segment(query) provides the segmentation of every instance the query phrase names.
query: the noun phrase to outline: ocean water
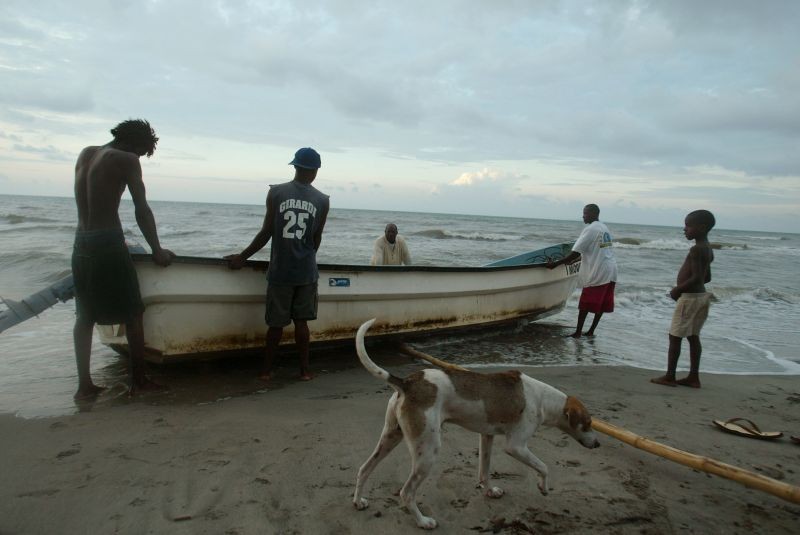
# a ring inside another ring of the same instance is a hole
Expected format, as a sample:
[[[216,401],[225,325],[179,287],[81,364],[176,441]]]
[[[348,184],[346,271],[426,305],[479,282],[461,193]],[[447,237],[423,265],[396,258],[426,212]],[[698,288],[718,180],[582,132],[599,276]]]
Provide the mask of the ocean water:
[[[563,313],[535,322],[519,322],[495,330],[416,339],[416,347],[446,360],[467,366],[626,365],[663,371],[666,361],[667,333],[674,304],[667,295],[691,243],[684,238],[681,228],[607,223],[615,239],[615,253],[619,268],[615,313],[604,315],[594,338],[576,340],[563,336],[574,331],[579,289],[571,296]],[[767,374],[800,374],[800,234],[714,229],[709,237],[716,247],[712,283],[707,286],[717,297],[701,337],[704,346],[700,373]],[[388,222],[395,222],[408,241],[414,263],[428,265],[480,265],[556,243],[574,240],[584,226],[578,215],[565,221],[498,217],[337,209],[334,200],[317,260],[322,263],[368,264],[373,243]],[[77,383],[72,344],[74,301],[68,301],[0,334],[0,411],[27,417],[69,413],[81,409],[71,401]],[[20,300],[68,274],[76,219],[74,199],[0,195],[0,297]],[[181,255],[221,257],[242,250],[261,226],[265,206],[152,201],[162,245]],[[196,401],[259,388],[240,377],[251,377],[254,363],[155,369],[174,390],[186,393],[203,390],[206,396],[183,398]],[[96,382],[112,386],[107,397],[123,399],[126,362],[95,339],[91,368]],[[120,215],[128,242],[146,243],[136,225],[131,201],[123,199]],[[312,350],[312,366],[331,365],[331,360],[352,358],[352,350],[331,355]],[[685,345],[679,369],[688,367],[688,349]],[[268,246],[253,258],[268,259]]]

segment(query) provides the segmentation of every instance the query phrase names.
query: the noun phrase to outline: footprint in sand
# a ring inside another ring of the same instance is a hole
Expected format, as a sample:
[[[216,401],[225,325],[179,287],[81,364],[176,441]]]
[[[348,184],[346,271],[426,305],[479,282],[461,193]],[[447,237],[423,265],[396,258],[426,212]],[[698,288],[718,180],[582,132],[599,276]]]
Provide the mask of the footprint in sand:
[[[60,491],[57,489],[42,489],[40,490],[32,491],[19,494],[16,495],[17,498],[36,497],[48,497],[58,493]]]
[[[649,497],[650,482],[648,478],[640,473],[631,471],[627,474],[628,478],[621,482],[626,491],[634,495],[638,498],[643,500]]]
[[[80,449],[80,444],[76,444],[72,446],[77,446],[77,448],[74,448],[66,450],[59,452],[56,456],[57,459],[60,459],[74,455],[79,454],[81,450]]]

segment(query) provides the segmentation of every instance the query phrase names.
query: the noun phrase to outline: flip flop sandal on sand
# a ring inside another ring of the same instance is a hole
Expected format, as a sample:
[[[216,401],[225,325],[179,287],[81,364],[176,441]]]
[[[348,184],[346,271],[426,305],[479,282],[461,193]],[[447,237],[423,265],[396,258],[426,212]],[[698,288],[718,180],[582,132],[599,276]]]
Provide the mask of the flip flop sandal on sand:
[[[796,444],[800,445],[800,437],[792,436],[790,437],[791,441],[795,443]]]
[[[713,420],[713,423],[724,431],[746,437],[761,439],[776,439],[782,436],[782,432],[762,432],[755,423],[748,419],[742,418],[733,418],[726,421],[717,420]]]

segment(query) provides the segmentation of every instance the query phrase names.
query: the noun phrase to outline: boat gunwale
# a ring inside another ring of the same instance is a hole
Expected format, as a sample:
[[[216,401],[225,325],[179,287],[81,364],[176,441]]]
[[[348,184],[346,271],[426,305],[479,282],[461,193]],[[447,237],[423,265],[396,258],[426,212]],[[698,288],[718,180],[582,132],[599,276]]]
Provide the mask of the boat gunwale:
[[[509,271],[523,269],[546,268],[547,264],[543,262],[498,266],[439,266],[421,265],[377,266],[358,264],[330,264],[318,263],[318,271],[341,272],[432,272],[451,273],[455,272],[472,273]],[[183,264],[218,266],[227,266],[227,261],[223,258],[187,256],[176,256],[172,259],[172,263]],[[266,272],[270,261],[256,260],[247,260],[242,267]],[[137,262],[152,261],[152,254],[135,253],[130,256]]]
[[[318,295],[319,302],[374,301],[406,301],[419,299],[444,298],[454,298],[471,296],[494,295],[502,293],[515,293],[535,289],[552,284],[554,281],[546,281],[527,284],[521,284],[500,288],[488,288],[476,290],[461,290],[453,291],[390,293],[339,293],[333,294],[327,293]],[[141,297],[146,305],[164,303],[259,303],[263,304],[264,296],[263,292],[247,294],[163,294],[152,293]]]

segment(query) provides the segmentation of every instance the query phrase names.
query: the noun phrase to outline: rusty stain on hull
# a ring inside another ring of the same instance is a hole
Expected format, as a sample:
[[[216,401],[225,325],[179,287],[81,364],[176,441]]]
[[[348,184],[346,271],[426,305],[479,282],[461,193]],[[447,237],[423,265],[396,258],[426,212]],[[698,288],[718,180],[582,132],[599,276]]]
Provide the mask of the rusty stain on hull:
[[[500,311],[490,315],[484,315],[450,316],[403,323],[376,322],[371,328],[371,336],[379,336],[383,334],[406,333],[420,333],[450,329],[468,328],[478,326],[495,325],[501,323],[522,319],[531,319],[557,312],[562,309],[563,305],[551,308],[537,308],[508,311]],[[319,332],[312,332],[312,341],[344,339],[352,339],[359,325],[329,329]]]
[[[262,335],[254,337],[235,334],[211,337],[199,337],[187,343],[173,346],[170,346],[167,350],[168,354],[207,353],[227,349],[232,349],[256,347],[265,348],[266,338],[266,328]]]
[[[451,315],[419,321],[411,321],[403,323],[377,322],[371,330],[371,336],[385,337],[407,335],[421,335],[451,331],[458,331],[482,329],[521,319],[533,319],[558,312],[563,308],[563,304],[552,308],[537,308],[498,312],[489,316],[479,316],[471,315],[462,317]],[[146,348],[146,357],[149,362],[161,363],[185,360],[251,355],[263,353],[266,341],[266,325],[262,334],[254,336],[235,334],[211,337],[198,337],[189,342],[171,345],[163,352],[150,348]],[[317,332],[310,323],[312,345],[335,343],[346,343],[354,338],[358,325],[336,327]],[[294,334],[291,326],[284,329],[281,346],[291,346],[294,342]],[[127,345],[113,343],[110,347],[120,354],[127,355]]]

